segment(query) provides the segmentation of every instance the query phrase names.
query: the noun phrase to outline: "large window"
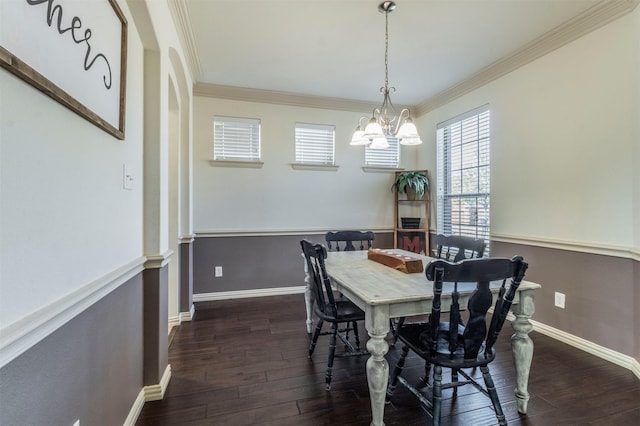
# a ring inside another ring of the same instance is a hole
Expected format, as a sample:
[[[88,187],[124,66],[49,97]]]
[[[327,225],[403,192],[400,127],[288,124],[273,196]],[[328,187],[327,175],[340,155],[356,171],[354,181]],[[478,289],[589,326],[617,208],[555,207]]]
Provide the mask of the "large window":
[[[400,145],[397,138],[387,137],[389,147],[385,149],[373,149],[368,146],[370,145],[365,146],[365,165],[367,166],[386,167],[395,168],[399,167],[400,159]]]
[[[295,132],[295,151],[296,163],[301,164],[310,164],[335,165],[335,126],[301,123],[296,123]]]
[[[254,162],[260,161],[260,119],[255,119],[218,116],[214,116],[214,160],[224,160]]]
[[[455,234],[469,236],[485,240],[488,249],[490,224],[490,113],[488,105],[486,105],[437,125],[437,169],[438,185],[437,194],[438,208],[437,221],[438,233],[449,235]]]

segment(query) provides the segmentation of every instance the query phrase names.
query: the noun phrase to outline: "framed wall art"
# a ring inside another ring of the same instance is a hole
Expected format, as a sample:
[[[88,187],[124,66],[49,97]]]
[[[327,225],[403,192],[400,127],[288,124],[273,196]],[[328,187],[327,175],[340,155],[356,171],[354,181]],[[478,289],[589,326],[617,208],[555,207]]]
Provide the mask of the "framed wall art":
[[[0,0],[0,66],[9,71],[118,139],[124,139],[127,41],[127,21],[115,0]]]

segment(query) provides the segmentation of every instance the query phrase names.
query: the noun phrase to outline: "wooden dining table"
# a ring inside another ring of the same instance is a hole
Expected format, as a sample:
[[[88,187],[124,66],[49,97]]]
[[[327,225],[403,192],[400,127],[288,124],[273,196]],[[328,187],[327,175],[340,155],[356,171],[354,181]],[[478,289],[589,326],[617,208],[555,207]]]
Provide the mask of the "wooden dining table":
[[[372,413],[371,426],[384,426],[385,395],[389,376],[389,366],[385,356],[389,348],[386,338],[390,330],[390,319],[431,313],[433,294],[433,283],[427,280],[424,273],[405,273],[375,261],[368,259],[367,251],[351,251],[349,252],[329,252],[326,262],[327,271],[336,290],[351,300],[365,312],[365,327],[369,336],[366,347],[371,355],[366,364],[366,369]],[[527,391],[529,374],[533,353],[533,343],[529,334],[533,327],[529,320],[534,312],[534,293],[541,285],[528,281],[522,281],[512,305],[512,312],[515,317],[511,322],[514,333],[511,338],[512,353],[516,372],[516,384],[515,395],[519,412],[526,414],[529,395]],[[464,308],[475,287],[475,283],[459,283],[458,288],[460,292],[460,307]],[[421,259],[424,268],[433,258],[397,249],[389,249],[390,253]],[[442,296],[442,312],[446,311],[450,308],[452,283],[445,283]],[[496,294],[501,283],[495,282],[491,286]]]

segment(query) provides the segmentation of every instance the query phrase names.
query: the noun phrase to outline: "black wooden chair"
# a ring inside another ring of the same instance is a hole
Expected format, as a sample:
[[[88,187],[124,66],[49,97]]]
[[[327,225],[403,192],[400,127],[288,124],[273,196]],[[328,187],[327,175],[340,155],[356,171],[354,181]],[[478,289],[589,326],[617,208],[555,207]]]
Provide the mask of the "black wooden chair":
[[[440,425],[442,394],[443,389],[454,388],[453,395],[457,397],[457,387],[470,384],[481,390],[484,395],[490,398],[500,425],[507,425],[488,365],[495,359],[496,353],[494,346],[512,304],[516,291],[522,280],[528,266],[520,256],[511,258],[492,258],[468,259],[455,263],[440,259],[431,261],[426,269],[426,278],[433,282],[434,300],[429,322],[405,324],[398,331],[399,338],[404,344],[401,355],[391,376],[387,391],[387,402],[389,402],[398,383],[408,388],[424,405],[433,418],[433,425]],[[401,376],[405,360],[410,350],[414,352],[426,361],[427,367],[426,375],[423,381],[432,394],[430,400]],[[476,282],[475,290],[468,300],[469,316],[466,327],[457,322],[460,317],[458,283]],[[439,320],[444,282],[453,283],[450,295],[451,308],[448,322]],[[490,290],[490,281],[502,281],[495,303],[493,315],[486,319],[487,312],[492,303],[493,294]],[[462,369],[480,367],[484,381],[484,388]],[[442,368],[451,368],[451,382],[442,384]],[[430,364],[434,366],[432,386],[428,386]],[[467,380],[458,381],[458,373]],[[506,280],[510,278],[510,285],[506,286]]]
[[[434,254],[436,258],[457,262],[464,259],[475,258],[479,258],[483,257],[486,246],[485,240],[477,239],[468,236],[456,235],[447,236],[439,233],[435,238],[436,249],[434,249]],[[392,322],[392,331],[394,336],[393,345],[397,342],[397,330],[404,324],[405,318],[400,318]]]
[[[439,233],[435,238],[436,249],[434,251],[436,258],[443,259],[456,262],[464,259],[473,258],[479,258],[483,257],[486,246],[485,240],[477,239],[468,236],[456,235],[446,236]]]
[[[334,297],[330,279],[326,271],[325,260],[327,256],[326,248],[320,244],[315,244],[305,239],[301,241],[301,245],[311,279],[311,283],[314,300],[314,311],[319,319],[309,347],[309,358],[311,358],[320,335],[330,335],[330,340],[326,378],[326,389],[330,391],[334,356],[350,356],[367,354],[367,350],[360,350],[360,344],[357,321],[364,321],[365,313],[349,300],[338,300]],[[336,354],[336,343],[338,337],[345,345],[345,352]],[[331,323],[331,331],[322,333],[323,322]],[[348,331],[353,331],[356,346],[354,347],[348,339]],[[339,329],[340,324],[346,324],[345,328]]]
[[[367,232],[352,230],[344,230],[346,231],[328,232],[325,235],[325,239],[327,243],[329,251],[348,251],[363,250],[372,248],[372,244],[376,237],[374,232],[368,231]]]

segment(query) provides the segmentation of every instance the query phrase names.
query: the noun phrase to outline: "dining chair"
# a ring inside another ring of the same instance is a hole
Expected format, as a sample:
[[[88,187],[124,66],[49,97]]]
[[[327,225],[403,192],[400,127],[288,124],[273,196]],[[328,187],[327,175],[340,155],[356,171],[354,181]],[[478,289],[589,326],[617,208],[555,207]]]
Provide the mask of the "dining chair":
[[[438,234],[435,238],[436,249],[434,251],[435,257],[452,261],[458,261],[470,258],[478,258],[483,257],[486,246],[486,244],[484,240],[462,235],[449,235],[449,236]]]
[[[432,417],[434,426],[440,424],[443,390],[453,388],[453,397],[457,398],[457,388],[470,383],[491,400],[499,425],[507,424],[488,365],[496,358],[495,344],[513,301],[516,291],[524,276],[528,265],[519,255],[510,259],[494,257],[467,259],[455,263],[440,259],[433,260],[427,266],[425,273],[428,280],[433,282],[434,298],[430,317],[428,322],[404,324],[398,331],[399,338],[404,344],[401,355],[396,364],[388,385],[386,399],[390,401],[399,382],[417,397]],[[410,350],[426,361],[426,373],[423,381],[431,395],[430,399],[401,376],[406,358]],[[459,298],[458,283],[475,283],[475,288],[468,301],[469,318],[466,325],[459,324]],[[453,290],[445,295],[451,305],[449,321],[441,321],[441,307],[444,282]],[[493,296],[489,283],[501,281],[492,315],[487,317],[488,308],[492,305]],[[480,367],[484,383],[484,387],[463,369]],[[451,383],[442,383],[442,368],[451,368]],[[433,364],[433,382],[429,385],[429,368]],[[464,380],[459,380],[459,375],[463,376]],[[511,283],[506,286],[507,279]]]
[[[460,235],[453,235],[447,236],[439,233],[435,238],[436,249],[434,249],[434,253],[435,257],[456,262],[464,259],[473,258],[479,258],[483,257],[486,246],[485,240],[477,239],[472,237]],[[401,317],[392,322],[391,330],[394,337],[392,345],[397,344],[397,330],[404,324],[405,318]]]
[[[363,311],[350,301],[346,299],[335,299],[330,279],[327,273],[325,261],[327,256],[327,250],[323,245],[314,243],[304,238],[301,242],[302,251],[304,255],[311,280],[311,285],[314,298],[314,311],[318,318],[318,322],[309,346],[308,357],[311,359],[320,335],[330,335],[329,351],[325,381],[326,385],[326,390],[330,390],[331,385],[334,357],[363,355],[369,352],[360,349],[360,342],[357,322],[366,319]],[[345,352],[336,353],[336,347],[337,337],[341,340],[345,347]],[[331,328],[329,332],[321,332],[324,322],[331,323]],[[355,347],[350,343],[348,336],[349,331],[353,331],[355,339]],[[344,328],[338,327],[344,324]]]
[[[372,244],[376,237],[374,232],[370,231],[344,230],[345,231],[327,232],[325,235],[325,239],[327,243],[329,251],[348,251],[363,250],[372,248]]]

